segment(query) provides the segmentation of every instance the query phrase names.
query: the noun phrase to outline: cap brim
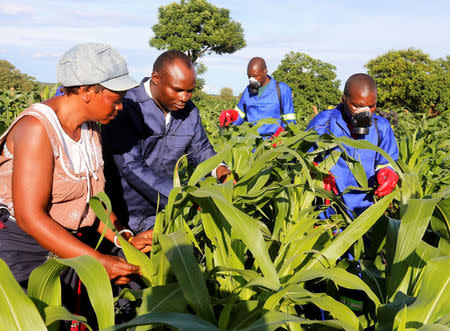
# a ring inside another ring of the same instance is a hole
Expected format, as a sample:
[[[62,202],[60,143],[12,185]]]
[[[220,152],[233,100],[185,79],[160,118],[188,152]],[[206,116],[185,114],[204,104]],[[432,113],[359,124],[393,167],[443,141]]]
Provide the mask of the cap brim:
[[[128,75],[124,75],[124,76],[117,77],[101,83],[99,84],[110,90],[115,91],[125,91],[138,86],[140,84]]]

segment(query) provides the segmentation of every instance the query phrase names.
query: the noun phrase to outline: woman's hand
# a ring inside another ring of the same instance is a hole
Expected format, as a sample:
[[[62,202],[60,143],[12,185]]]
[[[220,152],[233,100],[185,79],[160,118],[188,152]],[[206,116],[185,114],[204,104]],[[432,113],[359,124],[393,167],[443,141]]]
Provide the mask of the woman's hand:
[[[110,280],[114,282],[115,284],[120,285],[128,284],[131,280],[133,275],[142,275],[142,272],[140,271],[140,267],[129,263],[124,259],[120,257],[116,256],[108,255],[102,255],[97,258],[102,264],[105,268]]]
[[[153,238],[153,230],[149,230],[144,232],[140,233],[132,238],[131,241],[132,245],[144,253],[151,251]]]

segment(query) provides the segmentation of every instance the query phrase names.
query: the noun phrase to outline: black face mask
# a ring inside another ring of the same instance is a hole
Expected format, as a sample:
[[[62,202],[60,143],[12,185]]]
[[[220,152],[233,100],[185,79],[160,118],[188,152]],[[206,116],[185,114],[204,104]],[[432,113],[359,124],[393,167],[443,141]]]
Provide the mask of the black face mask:
[[[353,134],[362,135],[367,135],[369,132],[369,128],[372,124],[372,113],[369,107],[363,107],[358,109],[354,112],[351,111],[345,103],[344,105],[343,110],[344,117],[351,126],[353,127],[352,132]]]
[[[260,84],[255,78],[251,77],[250,76],[249,83],[249,93],[252,94],[258,94],[260,86]]]

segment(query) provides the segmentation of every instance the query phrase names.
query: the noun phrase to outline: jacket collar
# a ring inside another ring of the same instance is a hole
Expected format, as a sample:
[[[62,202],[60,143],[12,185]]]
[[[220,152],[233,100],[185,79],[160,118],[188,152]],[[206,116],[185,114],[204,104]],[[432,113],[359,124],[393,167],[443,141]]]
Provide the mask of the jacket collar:
[[[330,130],[337,136],[344,136],[351,137],[351,134],[346,122],[342,115],[342,109],[343,105],[341,102],[334,110],[331,115],[330,118]],[[339,132],[341,134],[336,134]]]
[[[151,78],[149,77],[145,77],[141,82],[139,86],[136,88],[129,91],[135,95],[135,101],[139,103],[141,103],[151,99],[150,97],[145,90],[145,88],[144,83],[148,81]]]

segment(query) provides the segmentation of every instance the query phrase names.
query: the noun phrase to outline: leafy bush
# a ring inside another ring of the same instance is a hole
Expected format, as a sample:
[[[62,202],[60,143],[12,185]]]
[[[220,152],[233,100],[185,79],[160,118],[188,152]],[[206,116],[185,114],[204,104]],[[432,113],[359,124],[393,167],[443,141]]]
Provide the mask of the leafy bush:
[[[54,96],[57,86],[57,84],[50,88],[48,85],[40,92],[36,91],[28,92],[24,92],[13,89],[6,89],[0,90],[0,134],[2,134],[11,124],[17,116],[25,109],[34,103],[40,102]]]

